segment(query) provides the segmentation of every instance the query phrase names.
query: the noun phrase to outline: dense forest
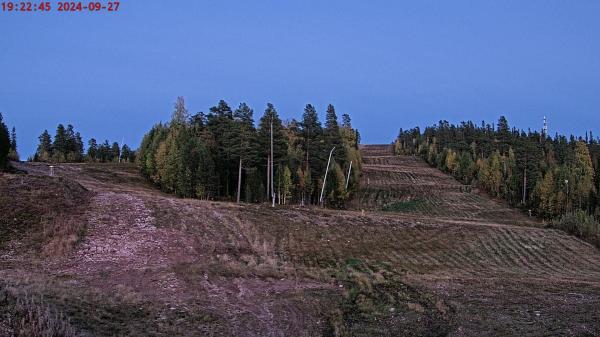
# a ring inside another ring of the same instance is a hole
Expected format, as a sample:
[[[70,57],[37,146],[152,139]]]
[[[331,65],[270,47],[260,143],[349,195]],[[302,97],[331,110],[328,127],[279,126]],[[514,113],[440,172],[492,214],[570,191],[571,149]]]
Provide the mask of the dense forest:
[[[19,160],[19,155],[17,151],[17,144],[16,129],[13,127],[11,132],[9,134],[9,127],[4,123],[2,114],[0,112],[0,171],[8,169],[10,160]]]
[[[252,109],[243,102],[234,110],[223,99],[207,113],[200,112],[190,116],[183,98],[178,97],[170,123],[156,125],[145,135],[138,151],[137,160],[143,175],[167,192],[186,197],[254,202],[272,201],[281,204],[318,204],[326,168],[330,167],[325,183],[324,203],[331,207],[342,208],[350,196],[357,188],[361,165],[361,158],[358,150],[359,134],[352,128],[350,117],[344,113],[340,126],[334,106],[328,105],[324,127],[320,122],[315,107],[307,103],[301,120],[282,121],[275,107],[269,102],[256,128]],[[330,152],[334,148],[330,165],[327,166]]]
[[[121,146],[116,142],[110,143],[106,140],[100,144],[93,138],[89,139],[87,153],[84,150],[84,146],[82,138],[79,132],[75,132],[74,127],[70,124],[66,127],[62,124],[58,124],[54,138],[54,140],[46,129],[39,137],[39,143],[35,154],[31,160],[45,162],[81,162],[85,161],[92,162],[135,162],[135,152],[126,143]]]
[[[503,198],[512,205],[531,211],[533,215],[548,219],[556,219],[554,223],[568,222],[589,223],[585,228],[567,228],[581,236],[596,235],[595,241],[599,233],[598,224],[593,217],[600,216],[600,140],[587,133],[585,137],[564,136],[556,134],[553,139],[543,131],[524,131],[509,127],[506,117],[501,117],[496,126],[484,123],[478,126],[471,122],[463,122],[459,125],[453,125],[441,120],[438,125],[427,127],[422,131],[418,128],[408,130],[401,130],[395,142],[396,154],[418,155],[422,157],[430,164],[440,169],[453,174],[456,178],[468,184],[479,186],[493,196]],[[563,226],[572,227],[576,226],[570,223]]]

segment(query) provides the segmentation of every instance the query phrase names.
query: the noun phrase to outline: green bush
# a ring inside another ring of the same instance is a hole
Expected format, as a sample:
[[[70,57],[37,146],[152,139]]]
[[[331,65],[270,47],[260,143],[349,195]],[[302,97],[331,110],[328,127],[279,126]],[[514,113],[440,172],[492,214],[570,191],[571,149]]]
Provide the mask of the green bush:
[[[575,235],[600,247],[600,223],[596,217],[578,209],[575,211],[567,213],[558,218],[553,220],[551,224],[552,227],[563,230],[571,234]]]

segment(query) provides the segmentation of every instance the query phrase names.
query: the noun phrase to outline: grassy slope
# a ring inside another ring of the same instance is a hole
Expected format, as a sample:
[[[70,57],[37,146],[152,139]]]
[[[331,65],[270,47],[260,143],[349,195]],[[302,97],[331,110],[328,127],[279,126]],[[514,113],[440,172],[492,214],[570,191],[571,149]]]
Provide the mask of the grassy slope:
[[[5,176],[0,179],[22,179],[35,190],[47,189],[35,184],[74,184],[75,180],[90,191],[89,202],[77,202],[83,210],[63,213],[65,220],[85,222],[85,239],[70,250],[50,255],[42,242],[25,253],[19,246],[38,240],[20,229],[3,251],[18,247],[1,262],[0,275],[8,304],[28,295],[68,318],[75,329],[87,335],[184,335],[301,336],[330,335],[374,336],[443,336],[576,334],[599,333],[600,277],[600,256],[595,248],[560,232],[533,227],[531,221],[480,195],[464,205],[444,201],[449,196],[437,192],[438,206],[429,208],[404,208],[400,214],[370,212],[334,211],[288,207],[271,208],[261,205],[244,205],[179,199],[159,193],[137,176],[135,167],[112,165],[64,165],[56,169],[62,180],[42,176]],[[369,173],[370,160],[380,161],[378,169],[386,178],[421,164],[408,159],[390,165],[389,158],[366,159],[365,177],[375,182],[383,175]],[[453,185],[447,176],[424,172],[416,181],[431,185]],[[47,172],[43,165],[27,164],[22,168],[41,175]],[[25,202],[36,204],[37,197],[28,197]],[[365,196],[363,204],[378,205]],[[386,191],[372,183],[368,188]]]

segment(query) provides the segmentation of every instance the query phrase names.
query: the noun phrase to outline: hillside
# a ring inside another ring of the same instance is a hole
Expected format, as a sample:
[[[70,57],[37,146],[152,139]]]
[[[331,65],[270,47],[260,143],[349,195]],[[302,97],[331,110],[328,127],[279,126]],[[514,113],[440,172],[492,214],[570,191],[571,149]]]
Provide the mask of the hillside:
[[[600,335],[600,254],[595,247],[559,231],[542,228],[539,223],[427,166],[418,157],[392,157],[389,146],[363,146],[363,180],[356,211],[337,211],[291,206],[272,208],[266,205],[225,203],[178,198],[161,193],[141,179],[134,166],[110,164],[62,164],[56,168],[56,177],[50,177],[46,164],[19,163],[16,168],[29,173],[0,175],[0,222],[3,227],[0,263],[0,335],[9,335],[29,325],[16,322],[23,317],[43,316],[47,326],[85,336],[139,335],[150,336],[336,336],[479,336]]]

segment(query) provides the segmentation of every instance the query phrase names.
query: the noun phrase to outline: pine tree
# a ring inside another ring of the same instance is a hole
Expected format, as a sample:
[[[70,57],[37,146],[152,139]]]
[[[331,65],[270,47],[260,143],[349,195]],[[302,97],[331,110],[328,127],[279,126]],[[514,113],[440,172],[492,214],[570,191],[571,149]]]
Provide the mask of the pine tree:
[[[465,184],[470,184],[473,178],[474,173],[475,169],[475,164],[472,159],[469,151],[463,151],[459,156],[457,167],[457,175]]]
[[[130,148],[127,144],[123,144],[121,150],[121,155],[122,161],[127,162],[131,162],[132,156],[132,152]]]
[[[287,140],[282,123],[277,112],[273,104],[268,103],[264,113],[259,122],[259,126],[257,131],[258,155],[259,167],[266,169],[262,172],[266,172],[267,164],[267,159],[271,154],[271,124],[272,122],[273,138],[273,156],[272,161],[274,170],[277,170],[287,159],[287,153],[288,147]],[[268,177],[265,173],[263,177],[263,181],[267,181]],[[277,176],[277,172],[271,172],[273,177]],[[276,189],[272,186],[274,191]]]
[[[5,170],[8,166],[8,156],[10,149],[11,144],[10,143],[10,139],[7,126],[4,124],[2,115],[0,112],[0,170]]]
[[[233,147],[236,143],[237,134],[233,117],[233,111],[224,100],[220,100],[217,106],[210,107],[210,112],[207,118],[207,127],[215,141],[214,152],[215,163],[219,178],[217,184],[219,195],[223,195],[227,197],[231,197],[231,187],[235,186],[237,179],[238,158],[234,156]]]
[[[75,138],[75,147],[74,151],[76,159],[75,161],[78,162],[82,161],[84,156],[84,146],[82,138],[80,133],[76,131]]]
[[[96,139],[92,138],[88,141],[87,161],[96,161],[96,159],[98,152],[98,147]]]
[[[44,131],[38,138],[39,142],[36,153],[33,160],[38,161],[47,162],[51,160],[53,156],[53,145],[52,139],[48,131],[44,129]]]
[[[505,198],[512,204],[518,203],[519,189],[519,181],[518,170],[516,158],[515,154],[512,148],[513,147],[509,147],[508,153],[508,157],[506,159],[506,167],[504,179],[504,187],[503,191]]]
[[[19,161],[19,155],[17,149],[17,142],[16,129],[17,128],[13,127],[11,132],[10,143],[10,150],[8,156],[9,160],[18,161]]]
[[[343,145],[342,139],[340,133],[340,129],[338,124],[337,117],[334,106],[329,103],[326,114],[325,131],[325,139],[327,146],[327,150],[329,150],[335,146],[334,157],[339,164],[343,166],[346,162],[346,155],[347,157],[346,149]]]
[[[330,168],[330,176],[327,178],[326,191],[327,206],[334,208],[344,208],[345,201],[347,198],[347,193],[345,189],[345,179],[344,174],[339,164],[335,162],[333,162]]]
[[[110,144],[109,144],[108,140],[105,140],[102,144],[99,149],[100,159],[101,157],[101,162],[110,162],[114,159]]]
[[[53,149],[53,153],[52,160],[56,162],[65,162],[67,158],[68,147],[68,143],[67,132],[63,124],[59,124],[57,127],[56,133],[54,138],[54,142],[52,147]]]
[[[10,149],[16,152],[17,150],[17,142],[16,129],[14,126],[12,129],[10,143]]]
[[[120,158],[120,147],[118,143],[117,142],[113,142],[113,143],[110,150],[111,154],[111,161],[113,161],[118,162]]]
[[[181,124],[186,124],[189,119],[189,115],[188,111],[185,106],[185,101],[183,97],[179,96],[176,101],[173,114],[172,117],[172,123]]]
[[[233,114],[234,120],[234,129],[235,133],[233,141],[233,146],[232,150],[234,154],[239,160],[237,186],[237,202],[239,203],[241,199],[242,190],[242,175],[244,166],[254,166],[257,159],[257,155],[256,132],[254,128],[253,111],[251,108],[242,102]]]
[[[327,159],[325,149],[323,135],[323,130],[315,108],[311,104],[307,104],[304,110],[303,117],[301,124],[301,130],[304,140],[303,148],[306,158],[303,171],[311,177],[311,181],[307,181],[306,185],[309,189],[306,196],[308,204],[309,203],[318,201],[319,188],[318,180],[324,172]]]
[[[350,115],[345,113],[343,114],[342,115],[342,126],[343,128],[352,129],[351,120]]]

